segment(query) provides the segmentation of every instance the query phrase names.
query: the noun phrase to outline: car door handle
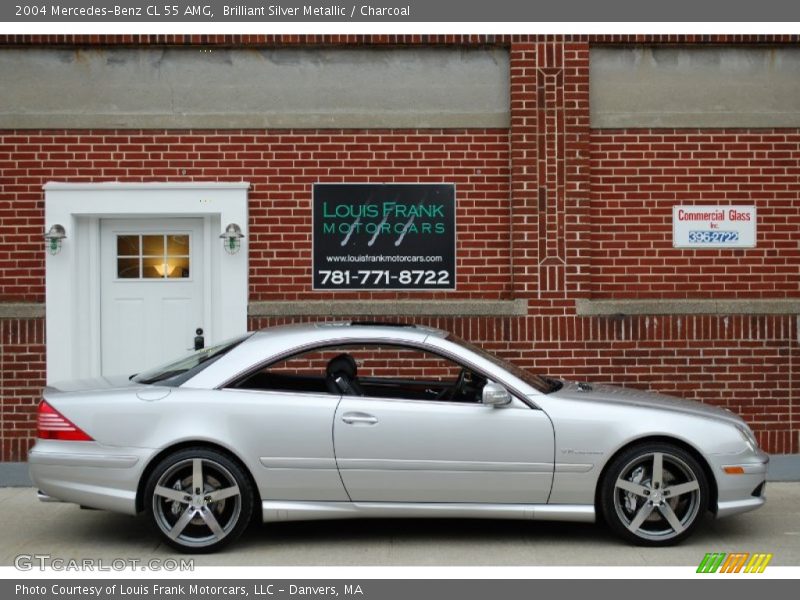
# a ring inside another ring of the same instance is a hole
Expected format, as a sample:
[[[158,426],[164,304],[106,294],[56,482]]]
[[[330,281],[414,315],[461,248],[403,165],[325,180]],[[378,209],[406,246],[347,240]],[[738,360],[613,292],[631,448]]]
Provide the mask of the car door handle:
[[[378,423],[378,420],[375,416],[364,413],[359,413],[346,413],[342,415],[342,421],[347,424],[355,424],[374,425]]]

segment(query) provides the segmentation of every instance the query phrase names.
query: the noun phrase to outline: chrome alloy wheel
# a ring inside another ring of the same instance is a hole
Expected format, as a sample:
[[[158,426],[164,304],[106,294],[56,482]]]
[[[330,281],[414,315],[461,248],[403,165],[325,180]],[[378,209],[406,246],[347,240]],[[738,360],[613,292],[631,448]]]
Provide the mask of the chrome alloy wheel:
[[[157,525],[168,538],[183,546],[201,548],[217,544],[229,535],[239,521],[242,508],[242,495],[235,477],[225,466],[211,459],[195,457],[180,460],[166,470],[157,481],[152,494],[152,511]]]
[[[665,542],[682,534],[693,524],[699,515],[702,501],[701,484],[693,468],[679,457],[668,452],[654,451],[638,455],[621,468],[614,484],[613,497],[614,510],[621,523],[636,537],[656,542]]]

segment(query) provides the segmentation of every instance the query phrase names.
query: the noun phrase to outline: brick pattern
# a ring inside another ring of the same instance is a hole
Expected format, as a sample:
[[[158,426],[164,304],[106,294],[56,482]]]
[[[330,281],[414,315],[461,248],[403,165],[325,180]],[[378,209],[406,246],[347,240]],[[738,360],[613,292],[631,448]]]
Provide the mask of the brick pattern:
[[[45,369],[44,320],[40,319],[0,320],[0,461],[24,461],[35,434],[36,422],[36,407],[41,397],[41,392],[45,382]]]
[[[591,220],[592,224],[591,293],[595,298],[796,298],[800,292],[800,202],[800,132],[793,130],[706,130],[601,130],[591,134]],[[756,249],[720,250],[673,249],[672,244],[672,210],[673,204],[756,205],[758,214]]]
[[[622,319],[543,317],[504,319],[415,319],[429,325],[444,327],[534,372],[575,379],[609,383],[664,392],[728,408],[743,416],[755,430],[760,443],[771,453],[799,452],[797,431],[799,423],[793,394],[800,371],[792,345],[795,332],[792,317],[688,317],[642,317]],[[0,322],[4,340],[0,353],[0,384],[3,401],[0,411],[0,438],[2,442],[1,461],[24,460],[35,430],[35,409],[43,385],[44,347],[41,337],[42,321],[8,322]],[[251,319],[251,328],[259,328],[283,321],[274,319]],[[367,365],[368,372],[376,365]]]
[[[735,410],[752,424],[762,445],[770,452],[800,452],[795,396],[799,375],[797,316],[697,316],[575,317],[575,297],[620,298],[798,298],[798,167],[800,136],[797,131],[589,131],[588,53],[589,43],[797,43],[799,36],[0,36],[0,45],[183,44],[206,45],[405,44],[508,45],[511,59],[511,130],[337,131],[0,131],[0,301],[43,301],[43,182],[48,181],[121,181],[251,180],[250,300],[331,299],[310,289],[310,185],[316,181],[455,182],[458,186],[459,281],[456,293],[337,293],[335,298],[527,298],[530,316],[502,318],[432,318],[412,320],[449,330],[533,371],[574,379],[599,381],[673,393]],[[23,460],[33,434],[35,407],[44,378],[44,329],[42,320],[0,320],[0,460]],[[759,211],[759,247],[727,256],[720,252],[671,249],[671,205],[675,203],[756,203]],[[251,318],[251,329],[283,323],[285,319]]]
[[[691,315],[686,316],[586,317],[538,316],[503,318],[396,318],[396,322],[414,322],[445,329],[533,372],[574,380],[599,382],[667,393],[727,408],[742,416],[753,428],[762,447],[773,453],[791,453],[800,451],[797,431],[800,419],[792,398],[800,372],[796,347],[797,326],[794,316],[727,316]],[[250,328],[255,329],[310,319],[250,318]]]
[[[544,316],[505,318],[397,318],[398,322],[416,322],[445,329],[531,371],[574,380],[601,382],[669,393],[731,409],[748,420],[764,449],[777,453],[800,452],[798,433],[800,417],[793,398],[800,372],[796,341],[798,333],[795,316],[642,316],[621,318]],[[0,461],[24,460],[35,433],[35,411],[44,383],[44,320],[0,320],[0,389],[3,398],[0,407]],[[250,318],[249,327],[253,329],[312,319]],[[330,357],[322,356],[319,365]]]
[[[515,295],[546,302],[562,300],[587,288],[589,231],[588,210],[588,172],[583,166],[586,162],[589,134],[588,45],[550,42],[512,44],[510,56],[512,81],[511,99],[512,208],[514,223],[512,242],[514,249],[513,274]]]
[[[0,132],[0,300],[44,301],[43,184],[48,181],[250,181],[250,300],[289,300],[329,298],[328,293],[311,291],[311,187],[316,182],[443,182],[457,184],[457,291],[447,293],[448,297],[501,298],[510,294],[510,235],[508,133],[504,130],[388,131],[202,131],[180,132],[114,131],[34,131]],[[444,292],[433,294],[417,293],[339,292],[337,298],[443,297]]]

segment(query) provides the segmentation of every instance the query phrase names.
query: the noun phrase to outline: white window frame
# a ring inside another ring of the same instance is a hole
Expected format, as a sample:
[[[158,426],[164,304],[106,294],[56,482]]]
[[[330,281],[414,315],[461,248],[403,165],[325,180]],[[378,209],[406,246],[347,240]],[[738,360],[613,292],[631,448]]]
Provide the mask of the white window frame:
[[[45,232],[54,224],[64,225],[67,235],[58,254],[46,256],[46,336],[47,382],[99,376],[101,360],[100,327],[100,223],[101,219],[199,217],[204,221],[204,257],[205,279],[205,339],[209,345],[247,332],[248,267],[248,182],[69,183],[49,182],[45,186]],[[245,235],[238,253],[231,255],[225,252],[219,235],[229,223],[238,223]]]

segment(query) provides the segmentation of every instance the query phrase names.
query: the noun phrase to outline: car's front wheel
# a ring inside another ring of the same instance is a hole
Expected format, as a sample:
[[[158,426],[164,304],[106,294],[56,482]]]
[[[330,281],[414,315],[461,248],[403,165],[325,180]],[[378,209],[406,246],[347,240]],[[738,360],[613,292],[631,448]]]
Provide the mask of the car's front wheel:
[[[688,537],[697,526],[708,505],[709,491],[707,479],[702,467],[690,453],[678,446],[660,443],[647,443],[634,446],[624,451],[611,462],[603,479],[600,498],[601,509],[606,522],[617,535],[638,545],[659,546],[675,544]]]
[[[208,448],[197,447],[180,450],[164,458],[151,473],[145,489],[147,512],[165,542],[171,546],[185,552],[198,553],[214,552],[238,538],[246,528],[252,515],[254,491],[249,479],[239,464],[224,454]]]

